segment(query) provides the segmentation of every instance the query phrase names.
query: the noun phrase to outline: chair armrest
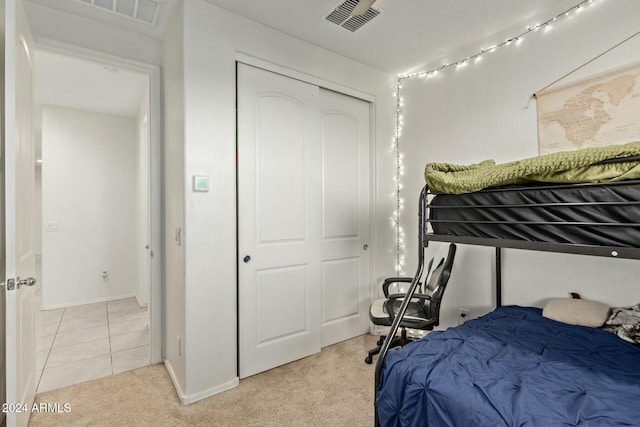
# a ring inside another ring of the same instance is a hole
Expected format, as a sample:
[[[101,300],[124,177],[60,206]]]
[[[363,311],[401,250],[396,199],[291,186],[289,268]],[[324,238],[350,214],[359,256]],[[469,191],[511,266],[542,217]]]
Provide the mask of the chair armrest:
[[[413,279],[414,278],[404,277],[391,277],[385,279],[382,285],[384,295],[387,297],[389,296],[389,291],[388,289],[391,284],[398,283],[411,283]]]
[[[404,299],[407,295],[403,293],[398,293],[396,294],[392,294],[387,297],[388,300],[393,301],[400,299]],[[432,299],[430,295],[422,294],[418,293],[414,293],[412,297],[412,299],[426,300],[430,300]]]

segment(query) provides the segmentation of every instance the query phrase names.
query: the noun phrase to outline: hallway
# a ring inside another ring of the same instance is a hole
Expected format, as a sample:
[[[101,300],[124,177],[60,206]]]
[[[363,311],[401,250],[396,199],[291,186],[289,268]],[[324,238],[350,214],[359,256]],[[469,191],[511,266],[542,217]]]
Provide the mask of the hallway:
[[[144,366],[149,365],[149,328],[147,308],[140,308],[135,298],[124,299],[36,312],[36,373],[37,393],[48,391],[116,374]]]

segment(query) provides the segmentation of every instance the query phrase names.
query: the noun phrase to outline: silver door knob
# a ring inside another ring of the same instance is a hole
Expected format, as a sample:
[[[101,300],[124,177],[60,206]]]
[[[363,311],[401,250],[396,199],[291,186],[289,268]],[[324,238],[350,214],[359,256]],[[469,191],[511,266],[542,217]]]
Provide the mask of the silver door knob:
[[[32,277],[30,277],[26,279],[19,279],[18,277],[17,284],[17,289],[18,289],[22,286],[34,286],[36,283],[36,279]]]

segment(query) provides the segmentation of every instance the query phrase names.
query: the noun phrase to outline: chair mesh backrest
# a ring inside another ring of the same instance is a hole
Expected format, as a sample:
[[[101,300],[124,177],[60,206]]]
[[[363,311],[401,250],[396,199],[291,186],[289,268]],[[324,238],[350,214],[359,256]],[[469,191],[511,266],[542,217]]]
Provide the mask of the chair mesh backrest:
[[[421,293],[427,293],[429,292],[428,287],[428,283],[429,273],[431,272],[431,268],[435,258],[431,258],[427,266],[427,276],[425,279],[425,283],[420,283],[418,289],[420,294]]]
[[[426,286],[425,293],[433,297],[434,292],[438,288],[442,273],[443,270],[444,258],[442,258],[437,265],[436,268],[431,271],[430,275],[427,280]],[[432,259],[430,263],[434,261]]]
[[[439,316],[439,311],[440,303],[450,276],[456,249],[455,244],[450,244],[447,256],[446,258],[441,258],[436,267],[431,272],[426,281],[425,288],[425,293],[431,297],[431,300],[425,302],[425,309],[430,319],[431,318]]]

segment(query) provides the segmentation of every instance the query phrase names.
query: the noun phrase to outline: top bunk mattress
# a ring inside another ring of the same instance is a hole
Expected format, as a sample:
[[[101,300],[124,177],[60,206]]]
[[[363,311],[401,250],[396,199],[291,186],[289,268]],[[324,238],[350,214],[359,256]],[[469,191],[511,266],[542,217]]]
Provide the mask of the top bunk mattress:
[[[432,197],[428,204],[429,222],[435,235],[459,236],[529,242],[539,242],[624,248],[638,248],[640,244],[640,181],[633,180],[604,184],[574,185],[547,185],[528,187],[516,186],[499,189],[491,189],[461,195],[441,194]]]

